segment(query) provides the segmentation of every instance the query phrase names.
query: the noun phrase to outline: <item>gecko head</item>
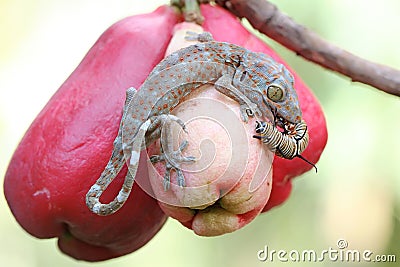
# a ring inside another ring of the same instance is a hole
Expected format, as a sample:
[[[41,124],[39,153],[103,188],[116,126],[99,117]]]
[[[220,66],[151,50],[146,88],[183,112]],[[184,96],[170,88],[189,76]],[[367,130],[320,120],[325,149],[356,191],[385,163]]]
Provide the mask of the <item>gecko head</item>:
[[[258,86],[262,93],[264,102],[270,109],[275,118],[275,123],[281,126],[283,122],[293,124],[297,124],[301,122],[302,117],[302,113],[300,108],[297,94],[294,88],[294,79],[291,73],[287,69],[286,67],[281,64],[274,64],[271,68],[271,64],[269,64],[265,76],[265,80],[260,80],[261,84],[259,82]]]

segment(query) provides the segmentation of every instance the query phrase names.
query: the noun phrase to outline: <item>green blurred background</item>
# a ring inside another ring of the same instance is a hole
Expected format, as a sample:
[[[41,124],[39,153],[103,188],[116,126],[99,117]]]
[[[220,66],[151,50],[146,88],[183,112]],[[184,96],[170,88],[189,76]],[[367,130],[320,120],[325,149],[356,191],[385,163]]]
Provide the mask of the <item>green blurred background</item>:
[[[336,247],[337,240],[343,238],[347,240],[350,249],[370,249],[376,254],[395,254],[400,263],[400,164],[399,160],[400,144],[400,102],[398,98],[382,93],[365,85],[352,83],[348,79],[309,63],[270,40],[267,40],[293,67],[313,90],[323,106],[327,120],[329,135],[328,144],[318,164],[319,173],[310,172],[295,180],[292,195],[285,204],[259,217],[249,225],[235,233],[213,238],[198,237],[171,218],[163,228],[145,247],[130,255],[101,263],[93,264],[75,261],[59,252],[55,240],[39,240],[30,236],[18,225],[8,208],[3,193],[0,198],[0,266],[121,266],[259,266],[288,264],[279,262],[259,262],[256,253],[267,245],[270,249],[297,250],[314,249],[318,251]],[[168,0],[147,1],[131,0],[110,1],[24,0],[0,0],[0,180],[4,177],[7,165],[20,139],[34,118],[55,91],[74,69],[94,42],[109,25],[126,16],[151,11]],[[280,9],[333,43],[365,58],[400,69],[400,1],[392,0],[370,1],[356,0],[273,0]],[[333,263],[326,260],[323,266],[353,266],[349,263]],[[369,263],[368,266],[395,266],[395,263]],[[309,266],[310,263],[290,263],[296,266]]]

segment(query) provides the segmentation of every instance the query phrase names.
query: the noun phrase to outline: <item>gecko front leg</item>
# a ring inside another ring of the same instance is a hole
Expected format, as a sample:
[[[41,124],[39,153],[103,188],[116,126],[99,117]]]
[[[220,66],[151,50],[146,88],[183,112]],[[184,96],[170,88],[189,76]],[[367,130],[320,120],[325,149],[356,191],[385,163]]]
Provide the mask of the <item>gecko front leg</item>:
[[[259,108],[256,104],[252,102],[238,89],[232,85],[233,77],[229,74],[225,74],[215,82],[215,86],[216,90],[238,102],[240,106],[240,110],[241,118],[244,122],[248,121],[249,116],[252,117],[256,115],[261,116],[262,114]]]

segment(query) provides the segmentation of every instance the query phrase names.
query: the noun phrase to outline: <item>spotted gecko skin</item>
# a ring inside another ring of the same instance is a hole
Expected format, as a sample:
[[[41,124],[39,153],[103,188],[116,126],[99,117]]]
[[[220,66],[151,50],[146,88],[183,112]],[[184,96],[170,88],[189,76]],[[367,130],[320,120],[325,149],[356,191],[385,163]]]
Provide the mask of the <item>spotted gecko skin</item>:
[[[224,42],[209,41],[190,46],[177,51],[166,58],[157,65],[149,75],[149,77],[160,74],[163,71],[171,66],[186,62],[190,63],[194,62],[217,63],[229,66],[235,69],[237,73],[241,77],[232,77],[231,82],[233,86],[240,86],[240,79],[251,80],[251,87],[246,89],[244,93],[249,100],[261,107],[265,105],[272,111],[287,121],[295,124],[300,122],[302,118],[302,113],[299,106],[297,93],[294,88],[294,79],[292,75],[285,66],[277,62],[269,56],[262,53],[253,52],[237,45]],[[285,96],[283,100],[275,102],[266,97],[267,93],[267,87],[272,84],[277,85],[285,90]]]
[[[86,203],[90,210],[99,215],[110,215],[119,209],[126,201],[130,193],[138,167],[139,159],[141,150],[160,136],[160,124],[165,121],[175,120],[176,122],[181,123],[179,119],[169,114],[185,97],[205,84],[214,84],[217,90],[238,102],[241,107],[242,120],[247,122],[248,115],[266,116],[272,121],[278,117],[282,120],[295,124],[300,123],[302,115],[299,107],[297,95],[293,87],[293,77],[286,68],[265,54],[253,52],[236,45],[223,42],[209,41],[183,48],[169,55],[155,67],[138,91],[133,88],[128,89],[119,131],[114,143],[114,149],[108,164],[95,184],[91,187],[86,196]],[[104,204],[99,201],[102,194],[117,175],[126,162],[129,170],[119,194],[109,203]],[[284,96],[278,101],[272,101],[268,89],[270,85],[276,85],[283,89]],[[175,170],[180,171],[179,167],[174,164]]]

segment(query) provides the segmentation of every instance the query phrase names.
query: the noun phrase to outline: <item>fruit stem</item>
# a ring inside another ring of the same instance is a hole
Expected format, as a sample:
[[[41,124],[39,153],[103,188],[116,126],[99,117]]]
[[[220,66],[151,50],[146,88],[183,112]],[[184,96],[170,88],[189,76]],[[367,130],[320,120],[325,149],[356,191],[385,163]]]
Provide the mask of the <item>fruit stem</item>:
[[[188,22],[192,22],[196,23],[200,25],[204,22],[204,18],[201,13],[200,8],[199,1],[197,0],[171,0],[170,4],[177,7],[182,11],[185,21]]]

